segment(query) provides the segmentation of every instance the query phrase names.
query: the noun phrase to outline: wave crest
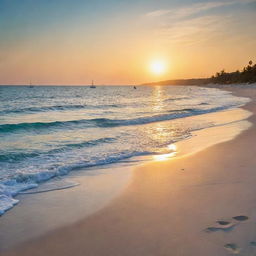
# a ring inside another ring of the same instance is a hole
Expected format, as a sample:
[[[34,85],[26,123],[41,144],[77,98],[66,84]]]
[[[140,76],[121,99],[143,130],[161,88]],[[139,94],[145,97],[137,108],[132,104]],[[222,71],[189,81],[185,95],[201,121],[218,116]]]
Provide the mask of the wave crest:
[[[0,125],[0,133],[4,133],[15,132],[21,130],[39,130],[51,128],[73,128],[80,127],[84,128],[89,127],[112,127],[121,126],[138,125],[147,124],[155,122],[164,121],[180,118],[182,118],[194,115],[206,114],[207,113],[219,111],[233,107],[232,104],[228,106],[222,106],[204,110],[200,109],[188,109],[188,108],[175,111],[172,113],[151,116],[145,117],[140,117],[132,119],[113,119],[103,118],[85,119],[65,121],[44,122],[26,123],[8,124],[4,124]]]

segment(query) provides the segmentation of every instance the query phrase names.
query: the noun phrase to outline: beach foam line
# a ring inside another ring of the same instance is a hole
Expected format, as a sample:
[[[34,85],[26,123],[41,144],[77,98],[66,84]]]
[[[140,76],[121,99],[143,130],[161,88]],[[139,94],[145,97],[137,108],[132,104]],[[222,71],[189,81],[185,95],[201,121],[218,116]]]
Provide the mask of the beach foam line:
[[[4,213],[10,209],[20,201],[18,200],[13,198],[2,194],[1,196],[0,194],[0,216],[4,214]]]
[[[48,192],[57,190],[61,190],[71,188],[79,185],[81,184],[68,179],[58,178],[56,179],[51,181],[43,184],[41,186],[24,191],[19,192],[18,194],[32,194]]]
[[[112,156],[106,159],[102,159],[91,162],[83,161],[72,164],[66,166],[62,166],[53,170],[44,171],[40,172],[28,173],[20,173],[9,179],[8,178],[0,182],[0,215],[5,214],[3,213],[15,206],[19,201],[13,201],[15,196],[22,192],[27,190],[34,189],[41,185],[45,182],[51,179],[65,175],[69,173],[74,170],[79,169],[110,164],[122,161],[122,160],[137,156],[144,156],[152,154],[153,152],[124,152],[117,156]],[[1,204],[1,199],[3,201]]]

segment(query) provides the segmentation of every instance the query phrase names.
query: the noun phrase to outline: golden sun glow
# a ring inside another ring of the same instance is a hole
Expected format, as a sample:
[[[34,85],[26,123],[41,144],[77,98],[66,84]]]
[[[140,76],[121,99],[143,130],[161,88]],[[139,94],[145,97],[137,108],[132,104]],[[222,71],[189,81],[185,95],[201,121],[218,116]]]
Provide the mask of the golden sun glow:
[[[150,65],[150,70],[153,74],[160,75],[166,72],[167,67],[166,63],[162,60],[155,60],[151,62]]]

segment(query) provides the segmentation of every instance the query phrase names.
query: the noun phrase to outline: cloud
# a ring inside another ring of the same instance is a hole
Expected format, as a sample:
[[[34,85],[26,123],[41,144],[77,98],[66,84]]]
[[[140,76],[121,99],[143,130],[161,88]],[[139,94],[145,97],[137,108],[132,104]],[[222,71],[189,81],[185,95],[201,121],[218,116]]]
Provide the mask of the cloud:
[[[150,17],[156,17],[163,16],[170,13],[172,11],[170,10],[155,10],[157,11],[150,12],[145,14],[145,16]]]
[[[197,3],[192,5],[188,7],[184,7],[171,9],[162,9],[149,12],[144,15],[147,17],[155,17],[168,16],[173,18],[174,19],[178,19],[187,17],[201,12],[210,10],[216,8],[233,5],[236,4],[246,4],[251,3],[256,1],[254,0],[230,0],[228,1],[221,1],[202,3]]]
[[[189,45],[193,44],[207,41],[218,36],[222,36],[225,31],[227,24],[231,22],[231,17],[223,17],[216,15],[210,15],[208,16],[204,16],[178,22],[174,24],[167,24],[159,29],[159,33],[162,37],[171,42],[175,44]]]
[[[145,14],[151,24],[151,26],[154,30],[155,34],[161,38],[169,44],[186,45],[205,43],[205,42],[210,43],[214,41],[230,40],[235,37],[242,37],[243,32],[248,27],[250,32],[253,23],[251,20],[254,14],[248,10],[233,12],[233,7],[230,12],[220,13],[214,12],[206,12],[208,11],[217,8],[234,5],[238,6],[256,2],[256,0],[224,0],[220,1],[216,1],[191,4],[184,7],[163,10],[158,10]],[[244,21],[241,29],[241,18]],[[238,7],[234,10],[240,10]]]
[[[194,5],[190,7],[186,7],[174,9],[162,10],[157,10],[146,14],[147,17],[157,17],[164,16],[168,14],[168,16],[172,16],[174,18],[181,18],[189,16],[200,12],[203,11],[209,10],[214,8],[221,7],[226,5],[230,5],[230,2],[226,3],[218,2],[209,2],[207,3],[202,3],[194,4]]]

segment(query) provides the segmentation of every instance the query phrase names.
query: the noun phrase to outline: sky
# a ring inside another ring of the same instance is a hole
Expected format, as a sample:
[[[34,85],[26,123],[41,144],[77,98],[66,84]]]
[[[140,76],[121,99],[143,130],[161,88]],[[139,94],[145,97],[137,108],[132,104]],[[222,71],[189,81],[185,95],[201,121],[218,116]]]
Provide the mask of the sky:
[[[256,28],[256,0],[223,0],[215,1],[177,0],[53,0],[0,0],[0,84],[5,85],[12,84],[16,85],[32,83],[39,85],[79,85],[90,84],[92,79],[98,84],[110,85],[135,84],[172,79],[208,77],[223,69],[227,71],[234,71],[243,67],[251,60],[256,62]],[[160,74],[151,70],[150,65],[156,61],[164,63],[165,70]]]

